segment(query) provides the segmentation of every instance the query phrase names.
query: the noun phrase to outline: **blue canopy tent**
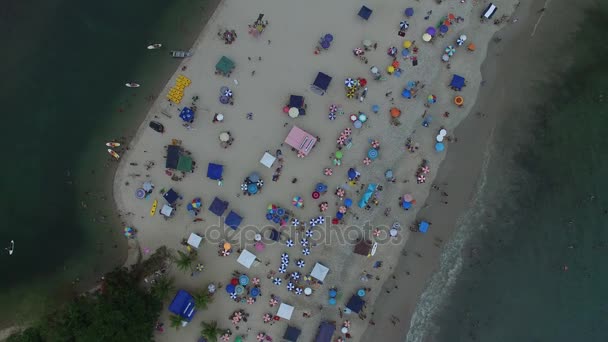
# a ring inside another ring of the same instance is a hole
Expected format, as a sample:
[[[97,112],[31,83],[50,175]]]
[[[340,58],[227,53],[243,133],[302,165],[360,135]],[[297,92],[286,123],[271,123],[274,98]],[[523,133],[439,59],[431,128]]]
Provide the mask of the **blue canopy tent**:
[[[376,189],[376,184],[369,184],[367,189],[366,191],[361,198],[358,204],[359,207],[361,208],[365,207],[370,199],[374,193]]]
[[[193,122],[194,118],[194,111],[189,107],[184,107],[181,111],[179,115],[180,118],[185,122]]]
[[[311,86],[311,90],[315,93],[319,95],[324,95],[327,90],[332,79],[333,78],[326,74],[325,73],[319,72],[316,77],[315,80]]]
[[[360,297],[356,295],[353,295],[350,299],[346,305],[346,309],[347,308],[356,313],[359,313],[363,307],[365,303],[365,301]]]
[[[365,6],[362,6],[358,13],[359,16],[364,19],[367,20],[369,19],[373,11],[369,8]]]
[[[169,189],[168,191],[163,194],[163,198],[170,204],[172,204],[180,197],[179,194],[172,189]]]
[[[418,229],[420,232],[426,233],[427,232],[430,225],[429,223],[425,221],[421,221],[419,224]]]
[[[465,85],[465,78],[461,76],[454,74],[452,80],[450,84],[450,87],[454,89],[460,91]]]
[[[297,342],[297,340],[299,337],[301,333],[301,330],[292,326],[288,326],[284,334],[283,339],[290,342]]]
[[[176,169],[177,167],[180,155],[180,147],[175,145],[169,145],[167,149],[166,168],[169,169]]]
[[[207,177],[213,180],[220,180],[222,179],[223,169],[223,165],[212,163],[208,163]]]
[[[209,208],[209,210],[213,213],[218,216],[222,216],[225,211],[228,207],[229,203],[220,199],[217,197],[215,197]]]
[[[302,108],[304,105],[304,97],[302,96],[292,95],[290,96],[289,105],[287,105],[291,108],[293,107],[298,108]]]
[[[332,340],[333,335],[336,329],[336,327],[334,324],[324,321],[319,325],[318,333],[315,339],[315,342],[331,342]]]
[[[274,241],[279,241],[280,238],[280,234],[276,229],[272,229],[270,236],[270,239]]]
[[[225,220],[225,224],[232,228],[234,230],[236,230],[242,221],[242,217],[231,210],[227,216]]]
[[[183,290],[179,290],[171,303],[168,308],[170,312],[180,317],[189,323],[196,312],[196,310],[194,299],[189,293]]]

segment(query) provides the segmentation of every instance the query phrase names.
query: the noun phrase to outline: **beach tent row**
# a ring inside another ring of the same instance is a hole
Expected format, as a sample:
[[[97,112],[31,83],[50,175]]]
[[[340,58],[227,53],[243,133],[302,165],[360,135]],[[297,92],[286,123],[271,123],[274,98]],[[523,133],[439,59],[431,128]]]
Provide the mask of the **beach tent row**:
[[[169,145],[167,148],[167,155],[165,168],[185,172],[191,172],[193,168],[193,161],[191,157],[183,154],[180,146],[176,145]]]
[[[216,196],[209,207],[209,211],[219,217],[223,216],[224,213],[227,209],[229,205],[228,201],[224,201],[217,197]],[[235,212],[231,210],[225,218],[224,223],[230,227],[235,230],[239,227],[243,219],[240,215]]]

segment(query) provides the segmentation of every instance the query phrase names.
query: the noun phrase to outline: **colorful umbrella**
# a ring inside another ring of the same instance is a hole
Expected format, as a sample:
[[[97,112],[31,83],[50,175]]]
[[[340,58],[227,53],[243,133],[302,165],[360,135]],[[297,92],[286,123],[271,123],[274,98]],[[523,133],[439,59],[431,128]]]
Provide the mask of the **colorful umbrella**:
[[[316,221],[313,219],[312,218],[309,222],[309,226],[313,227],[317,225]]]
[[[440,32],[443,34],[447,33],[449,31],[449,27],[447,25],[443,24],[439,27]]]
[[[364,78],[360,78],[359,80],[358,78],[359,84],[361,87],[365,87],[367,84],[367,80]]]
[[[241,186],[240,185],[242,191],[246,191],[248,188],[248,184],[244,183],[242,183]]]
[[[373,236],[376,237],[380,236],[381,232],[379,228],[375,228],[372,233]]]
[[[337,105],[333,104],[332,103],[329,107],[329,112],[331,113],[335,113],[337,111],[338,107]]]
[[[231,99],[227,96],[220,96],[219,99],[220,103],[225,104],[227,104],[230,100]]]
[[[395,46],[391,47],[387,50],[387,54],[392,57],[395,56],[398,51],[398,50]]]
[[[343,188],[339,188],[337,189],[336,190],[336,195],[341,198],[345,196],[345,190]]]
[[[336,151],[335,154],[336,159],[342,159],[343,155],[343,152],[341,151]]]
[[[370,160],[375,160],[378,156],[378,150],[374,149],[376,148],[372,148],[368,150],[368,158],[372,159]]]
[[[303,293],[303,289],[299,287],[295,289],[295,294],[297,295],[301,295]]]
[[[303,205],[303,198],[299,196],[295,196],[292,200],[292,205],[296,206],[297,207],[302,207]]]
[[[446,47],[445,51],[448,56],[453,56],[453,55],[456,51],[454,47],[451,45],[447,47]]]
[[[442,57],[442,61],[447,62],[449,61],[450,56],[447,54],[443,54]]]
[[[340,206],[338,210],[339,212],[343,214],[347,212],[347,208],[344,206]]]
[[[357,128],[358,129],[362,127],[362,122],[360,120],[356,120],[353,124],[355,128]]]
[[[351,135],[352,131],[352,129],[347,127],[348,128],[345,128],[343,132],[347,135],[347,137]]]
[[[432,104],[436,103],[437,99],[438,98],[434,95],[429,95],[427,98],[427,102],[431,104]]]
[[[445,148],[443,143],[436,143],[435,146],[435,150],[439,152],[442,152],[444,149]]]
[[[345,81],[345,85],[347,88],[351,88],[355,86],[355,80],[352,78],[346,78]]]
[[[346,93],[346,97],[350,99],[354,98],[355,93],[353,89],[352,91],[350,90]]]
[[[345,137],[341,135],[337,140],[337,144],[341,145],[345,145],[344,144],[346,140],[346,138]]]
[[[231,299],[235,299],[237,298],[237,294],[235,292],[231,292],[229,295]]]
[[[323,212],[327,210],[328,208],[328,203],[326,202],[324,202],[320,204],[320,211]]]
[[[423,175],[419,175],[417,178],[418,183],[424,183],[426,181],[426,177]]]
[[[363,164],[367,166],[371,164],[371,159],[367,157],[363,159]]]
[[[331,176],[333,173],[333,169],[329,168],[325,168],[324,171],[324,175],[329,176]]]

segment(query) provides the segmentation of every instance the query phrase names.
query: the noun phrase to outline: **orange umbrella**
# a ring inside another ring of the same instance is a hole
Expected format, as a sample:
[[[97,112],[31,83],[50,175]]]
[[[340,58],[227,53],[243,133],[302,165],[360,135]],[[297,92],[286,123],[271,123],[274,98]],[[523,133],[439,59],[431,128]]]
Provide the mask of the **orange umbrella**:
[[[455,15],[451,13],[450,14],[449,12],[448,17],[450,20],[455,20]]]
[[[390,109],[390,111],[391,117],[396,118],[400,116],[401,115],[401,111],[398,108],[394,107]]]
[[[392,63],[392,66],[395,68],[399,68],[400,62],[398,60],[394,60]]]
[[[471,51],[475,51],[476,47],[473,43],[470,43],[467,47],[468,50]]]
[[[224,250],[228,251],[229,250],[231,249],[231,244],[227,242],[226,241],[223,245]]]
[[[458,106],[462,106],[464,103],[464,98],[461,96],[456,96],[454,99],[454,103]]]

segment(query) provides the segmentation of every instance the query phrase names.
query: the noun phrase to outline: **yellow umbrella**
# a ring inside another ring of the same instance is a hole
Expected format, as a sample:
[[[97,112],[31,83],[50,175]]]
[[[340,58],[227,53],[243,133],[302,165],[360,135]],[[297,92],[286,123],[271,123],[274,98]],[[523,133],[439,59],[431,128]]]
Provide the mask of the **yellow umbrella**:
[[[411,47],[412,43],[411,41],[407,40],[406,39],[403,43],[403,47],[406,48],[406,49]]]
[[[395,68],[391,65],[387,67],[387,72],[392,74],[395,70]]]

